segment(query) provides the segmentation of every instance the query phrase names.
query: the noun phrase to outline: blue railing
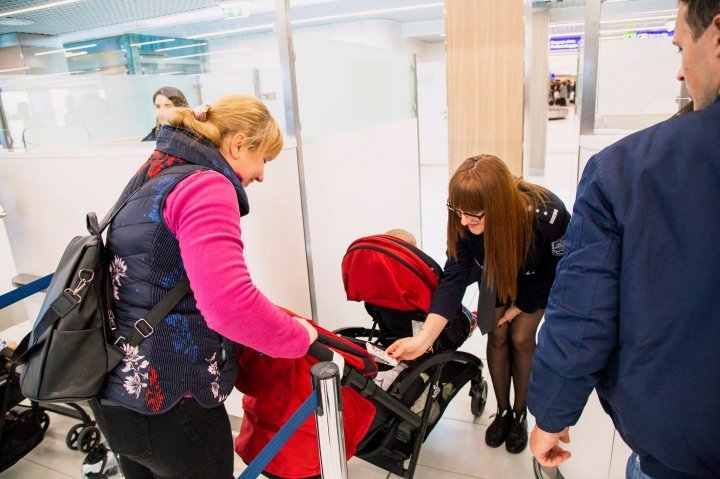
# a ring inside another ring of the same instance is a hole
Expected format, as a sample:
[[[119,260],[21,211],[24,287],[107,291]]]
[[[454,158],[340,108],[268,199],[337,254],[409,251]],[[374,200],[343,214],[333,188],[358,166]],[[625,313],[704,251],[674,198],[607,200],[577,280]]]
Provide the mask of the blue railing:
[[[240,475],[238,479],[248,479],[258,477],[267,465],[278,452],[295,432],[305,421],[309,417],[317,410],[319,404],[317,391],[313,391],[311,394],[292,416],[275,435],[250,464],[246,470]]]
[[[53,274],[48,275],[0,296],[0,310],[30,296],[47,288],[51,281]]]

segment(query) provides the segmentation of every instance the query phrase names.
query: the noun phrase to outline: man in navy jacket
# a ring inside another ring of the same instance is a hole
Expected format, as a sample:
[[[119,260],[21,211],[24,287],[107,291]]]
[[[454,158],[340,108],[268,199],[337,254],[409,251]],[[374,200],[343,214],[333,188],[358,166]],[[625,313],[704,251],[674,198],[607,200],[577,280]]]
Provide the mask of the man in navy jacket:
[[[677,79],[685,81],[696,111],[674,118],[623,139],[591,158],[583,174],[565,244],[566,257],[559,264],[534,360],[527,404],[538,423],[530,438],[531,451],[542,465],[554,466],[571,456],[557,442],[569,439],[568,427],[576,423],[593,387],[624,440],[634,452],[628,463],[628,477],[675,478],[720,478],[720,232],[720,0],[681,0],[673,43],[681,50],[682,66]]]

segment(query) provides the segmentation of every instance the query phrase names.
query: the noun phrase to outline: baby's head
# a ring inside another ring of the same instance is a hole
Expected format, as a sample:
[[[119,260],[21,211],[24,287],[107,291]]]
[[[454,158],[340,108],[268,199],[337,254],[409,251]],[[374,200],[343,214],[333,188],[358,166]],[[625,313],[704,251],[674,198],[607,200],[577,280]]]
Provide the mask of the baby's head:
[[[417,241],[413,234],[406,230],[402,229],[391,229],[384,234],[394,236],[396,237],[413,245],[413,246],[417,246]]]

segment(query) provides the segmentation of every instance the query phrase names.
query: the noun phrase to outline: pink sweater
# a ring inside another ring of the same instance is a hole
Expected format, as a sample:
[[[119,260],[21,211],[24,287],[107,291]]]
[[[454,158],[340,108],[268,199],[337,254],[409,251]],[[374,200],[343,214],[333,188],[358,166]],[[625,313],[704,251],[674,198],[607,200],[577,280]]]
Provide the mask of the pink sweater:
[[[262,294],[252,281],[244,258],[240,227],[240,216],[236,191],[231,183],[219,173],[212,171],[204,171],[191,175],[180,182],[167,197],[163,212],[165,222],[178,241],[183,262],[199,309],[210,328],[225,337],[272,357],[285,358],[296,358],[305,355],[309,346],[309,335],[303,326],[291,317],[281,311]]]

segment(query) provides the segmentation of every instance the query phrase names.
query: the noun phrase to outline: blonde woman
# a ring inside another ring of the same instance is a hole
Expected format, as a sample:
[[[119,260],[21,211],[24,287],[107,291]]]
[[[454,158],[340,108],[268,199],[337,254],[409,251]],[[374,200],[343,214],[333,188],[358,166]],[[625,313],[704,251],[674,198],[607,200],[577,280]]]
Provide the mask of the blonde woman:
[[[284,145],[280,129],[263,104],[253,96],[227,96],[196,112],[185,107],[167,110],[168,125],[160,130],[155,151],[128,184],[119,201],[129,200],[110,224],[107,247],[112,261],[111,269],[114,318],[117,324],[113,340],[126,353],[122,362],[109,373],[101,396],[92,405],[99,427],[120,459],[121,470],[127,479],[161,478],[233,478],[233,443],[229,421],[223,403],[233,389],[237,372],[235,353],[238,344],[248,346],[272,357],[296,358],[304,355],[318,334],[305,320],[294,318],[278,310],[253,284],[245,262],[241,233],[242,217],[250,212],[245,188],[254,182],[263,182],[265,164],[277,157]],[[191,288],[159,324],[152,329],[141,323],[150,309],[187,277]],[[134,347],[129,340],[137,332],[148,337]]]
[[[505,441],[507,452],[520,453],[527,446],[526,394],[535,344],[535,334],[543,313],[555,275],[555,268],[563,253],[565,231],[570,217],[561,200],[545,188],[514,178],[502,160],[490,155],[482,155],[466,159],[450,179],[448,204],[448,259],[438,286],[434,293],[429,313],[418,335],[398,340],[388,348],[388,354],[399,359],[415,359],[430,348],[450,318],[455,318],[467,286],[476,281],[480,281],[479,325],[483,333],[489,333],[487,352],[488,364],[498,405],[498,413],[486,432],[486,443],[491,447],[499,447]],[[512,409],[510,401],[511,379],[514,391]]]

